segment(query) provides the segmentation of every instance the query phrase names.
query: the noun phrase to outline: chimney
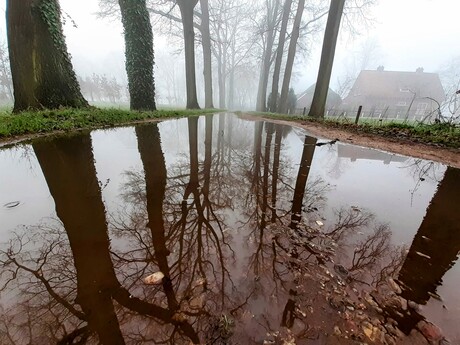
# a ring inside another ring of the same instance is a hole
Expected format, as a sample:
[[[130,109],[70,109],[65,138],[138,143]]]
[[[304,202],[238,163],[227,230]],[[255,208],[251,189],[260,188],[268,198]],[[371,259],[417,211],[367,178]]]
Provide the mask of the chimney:
[[[384,71],[384,66],[381,65],[377,67],[377,71],[381,72]]]
[[[424,68],[422,67],[420,67],[416,69],[416,72],[419,73],[423,73],[424,72]]]

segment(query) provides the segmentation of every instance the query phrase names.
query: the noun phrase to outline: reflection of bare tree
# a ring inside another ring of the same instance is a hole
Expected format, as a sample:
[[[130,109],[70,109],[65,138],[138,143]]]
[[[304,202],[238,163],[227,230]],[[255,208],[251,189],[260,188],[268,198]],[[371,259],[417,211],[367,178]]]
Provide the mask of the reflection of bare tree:
[[[389,239],[390,240],[391,233],[387,225],[379,225],[374,232],[358,243],[354,250],[351,265],[347,270],[353,275],[359,275],[365,270],[372,272],[377,264],[386,254],[390,247]]]
[[[374,215],[364,210],[357,209],[352,207],[348,209],[342,208],[335,212],[336,219],[335,223],[328,232],[328,234],[333,240],[337,242],[343,242],[346,238],[351,236],[361,229],[368,227],[374,218]]]
[[[295,185],[293,202],[291,216],[291,227],[295,227],[299,223],[301,219],[302,210],[302,206],[304,199],[305,190],[312,162],[317,140],[316,138],[305,136],[304,146],[303,148],[301,160],[297,176],[296,185]]]
[[[441,180],[443,167],[440,163],[433,162],[420,159],[410,159],[407,165],[402,168],[408,169],[409,173],[413,178],[415,183],[414,187],[411,190],[411,202],[413,201],[415,194],[420,187],[421,184],[426,181],[431,181],[438,182]]]
[[[226,293],[234,286],[226,284],[230,279],[227,263],[231,258],[233,252],[228,244],[224,230],[222,217],[217,215],[215,208],[229,207],[213,203],[211,193],[217,188],[211,178],[213,168],[212,163],[222,163],[222,152],[212,155],[212,142],[213,116],[206,116],[204,160],[201,173],[198,152],[198,118],[189,118],[189,160],[190,174],[172,178],[172,186],[166,189],[166,169],[162,152],[158,129],[151,126],[143,126],[136,129],[141,157],[144,166],[146,191],[145,198],[141,187],[143,181],[138,179],[136,173],[129,174],[133,179],[126,184],[124,194],[127,200],[146,199],[145,205],[148,216],[148,224],[152,235],[147,237],[137,234],[142,232],[142,219],[145,219],[145,209],[142,205],[133,212],[117,222],[117,234],[126,238],[131,237],[134,243],[133,250],[118,254],[119,258],[137,266],[133,261],[148,263],[149,267],[140,272],[160,270],[165,276],[162,283],[168,302],[169,309],[175,310],[188,317],[198,318],[196,325],[206,334],[212,334],[221,313],[228,311]],[[181,200],[178,208],[174,202],[176,195],[180,195]],[[165,226],[162,210],[166,211],[168,221]],[[153,246],[154,254],[149,256],[150,242]],[[210,323],[208,318],[212,315],[217,321]],[[198,319],[204,315],[208,321],[203,322]],[[131,257],[133,251],[137,251],[135,258]],[[140,249],[146,253],[145,257],[140,254]]]
[[[105,217],[105,211],[93,161],[90,135],[86,134],[49,142],[38,142],[33,145],[37,157],[51,193],[56,203],[56,211],[66,230],[73,257],[76,272],[77,288],[76,302],[80,305],[91,330],[97,333],[100,342],[104,344],[124,344],[110,293],[119,287],[112,264],[109,251],[101,248],[109,248],[109,242]],[[98,265],[93,264],[98,261]]]
[[[47,327],[47,319],[54,328],[50,333],[61,339],[56,342],[62,344],[84,343],[92,334],[96,334],[101,344],[125,344],[119,325],[133,329],[132,319],[137,315],[154,319],[161,324],[171,325],[174,333],[182,334],[196,343],[200,341],[186,318],[178,316],[175,311],[146,301],[135,296],[120,284],[115,274],[110,255],[105,212],[94,168],[89,135],[77,135],[70,138],[63,138],[50,142],[34,143],[34,149],[56,205],[56,211],[64,226],[71,252],[66,251],[67,243],[62,237],[63,231],[46,232],[39,240],[28,234],[17,238],[2,254],[2,265],[11,276],[2,278],[7,280],[9,284],[15,282],[21,286],[25,293],[35,297],[24,299],[31,308],[27,309],[32,314],[29,322],[41,314],[38,324],[42,327]],[[113,300],[124,309],[115,307]],[[20,327],[27,327],[27,323],[22,323]],[[37,299],[43,303],[36,304]],[[76,267],[74,271],[69,267]]]

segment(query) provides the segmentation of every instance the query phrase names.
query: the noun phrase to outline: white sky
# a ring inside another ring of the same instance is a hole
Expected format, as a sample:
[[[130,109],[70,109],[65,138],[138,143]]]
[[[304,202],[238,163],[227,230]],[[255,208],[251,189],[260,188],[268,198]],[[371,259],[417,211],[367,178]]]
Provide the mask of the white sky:
[[[373,10],[373,16],[376,20],[375,25],[353,41],[347,38],[342,39],[338,46],[333,75],[331,82],[333,86],[338,76],[344,73],[346,59],[349,53],[357,50],[358,44],[370,36],[377,42],[382,53],[379,63],[384,65],[386,70],[405,70],[412,71],[419,67],[424,67],[426,72],[437,71],[440,66],[451,58],[460,55],[460,27],[458,23],[460,12],[460,0],[380,0],[380,4]],[[75,61],[75,68],[80,74],[103,73],[110,75],[124,74],[123,53],[124,49],[121,24],[116,20],[100,20],[94,14],[98,8],[97,0],[61,0],[62,9],[76,22],[78,29],[66,24],[65,31],[69,50]],[[319,39],[308,65],[298,67],[298,71],[301,76],[293,82],[297,91],[307,88],[316,78],[321,46]],[[165,40],[155,37],[155,52],[165,48]],[[1,15],[0,24],[3,38],[5,42],[5,18]]]

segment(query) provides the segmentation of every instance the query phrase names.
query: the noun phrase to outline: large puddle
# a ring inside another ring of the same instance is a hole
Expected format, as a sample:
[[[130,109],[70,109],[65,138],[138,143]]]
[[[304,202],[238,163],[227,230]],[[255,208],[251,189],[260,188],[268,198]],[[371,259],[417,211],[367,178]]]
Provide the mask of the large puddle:
[[[344,144],[309,137],[301,130],[276,124],[242,120],[231,114],[219,114],[104,131],[100,130],[41,140],[0,150],[0,344],[352,344],[354,340],[369,343],[415,343],[439,337],[435,323],[453,344],[460,342],[460,266],[457,262],[460,244],[460,170],[435,163]]]

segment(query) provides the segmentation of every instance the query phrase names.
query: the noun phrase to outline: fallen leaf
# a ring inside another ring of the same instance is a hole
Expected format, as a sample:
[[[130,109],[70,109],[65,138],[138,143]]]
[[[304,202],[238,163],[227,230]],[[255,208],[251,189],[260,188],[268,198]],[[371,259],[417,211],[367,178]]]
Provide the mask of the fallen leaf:
[[[144,283],[148,285],[153,285],[160,284],[162,281],[164,277],[164,274],[160,271],[155,273],[154,273],[144,278]]]

